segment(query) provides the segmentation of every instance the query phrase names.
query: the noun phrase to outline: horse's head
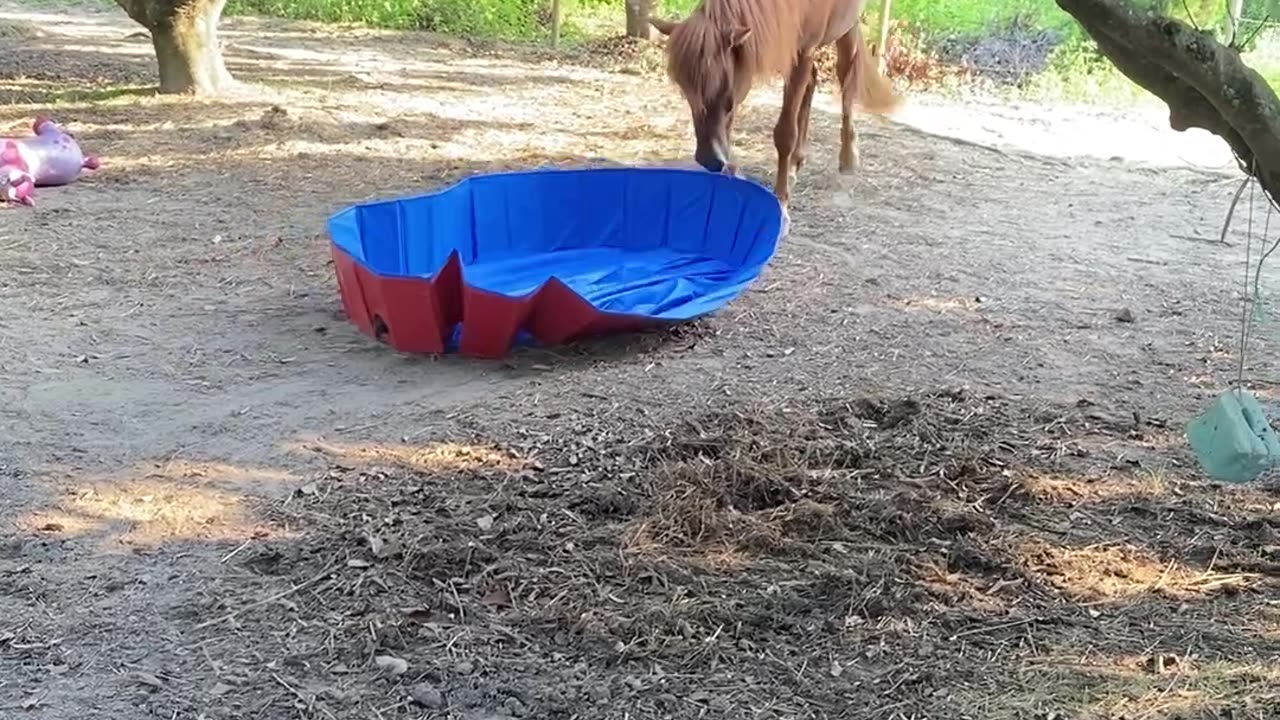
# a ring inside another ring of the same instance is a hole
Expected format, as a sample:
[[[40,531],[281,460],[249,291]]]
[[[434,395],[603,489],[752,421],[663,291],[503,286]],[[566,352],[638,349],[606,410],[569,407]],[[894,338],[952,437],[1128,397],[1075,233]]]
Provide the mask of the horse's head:
[[[737,105],[744,100],[752,79],[744,64],[744,46],[750,36],[750,30],[718,27],[703,14],[697,11],[683,22],[674,22],[656,19],[649,21],[657,30],[667,36],[668,74],[680,88],[690,107],[696,139],[695,159],[704,168],[712,172],[723,172],[729,162],[731,152],[729,131]]]

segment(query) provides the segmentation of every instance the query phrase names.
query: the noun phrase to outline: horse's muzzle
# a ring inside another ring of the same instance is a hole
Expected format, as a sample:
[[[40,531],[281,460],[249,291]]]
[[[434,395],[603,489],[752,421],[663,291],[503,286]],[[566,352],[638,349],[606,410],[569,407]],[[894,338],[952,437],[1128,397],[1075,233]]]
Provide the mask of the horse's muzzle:
[[[695,159],[699,165],[708,171],[714,173],[719,173],[723,171],[725,167],[725,161],[719,157],[719,155],[712,151],[703,152],[701,151],[695,155]]]

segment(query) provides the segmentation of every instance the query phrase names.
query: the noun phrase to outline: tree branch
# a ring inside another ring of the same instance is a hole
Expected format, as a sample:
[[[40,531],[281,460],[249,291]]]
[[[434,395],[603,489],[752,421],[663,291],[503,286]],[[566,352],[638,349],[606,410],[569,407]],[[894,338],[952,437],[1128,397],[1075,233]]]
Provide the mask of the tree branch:
[[[1259,73],[1244,64],[1235,50],[1177,20],[1135,9],[1128,0],[1056,0],[1059,6],[1074,17],[1123,74],[1164,101],[1170,108],[1170,126],[1179,131],[1198,126],[1226,140],[1248,173],[1256,168],[1259,179],[1272,197],[1280,200],[1280,101]]]

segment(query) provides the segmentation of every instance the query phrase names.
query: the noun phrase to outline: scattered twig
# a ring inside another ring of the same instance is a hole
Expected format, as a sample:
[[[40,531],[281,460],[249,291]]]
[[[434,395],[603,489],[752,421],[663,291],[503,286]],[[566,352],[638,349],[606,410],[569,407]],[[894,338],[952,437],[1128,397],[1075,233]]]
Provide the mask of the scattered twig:
[[[236,555],[246,548],[252,543],[253,539],[252,538],[244,540],[244,542],[221,558],[220,563],[224,564],[228,562]]]
[[[1217,239],[1210,238],[1206,238],[1195,235],[1174,233],[1169,236],[1172,238],[1197,243],[1219,246],[1231,246],[1232,244],[1225,239],[1225,237]]]
[[[949,641],[954,641],[966,637],[997,631],[1040,621],[1043,618],[1035,617],[1032,617],[993,625],[974,628],[960,632],[950,636]]]
[[[207,621],[196,626],[194,629],[198,630],[232,620],[242,613],[272,603],[301,591],[315,584],[328,577],[338,566],[338,562],[333,562],[318,574],[307,580],[269,597],[252,603],[212,620]]]

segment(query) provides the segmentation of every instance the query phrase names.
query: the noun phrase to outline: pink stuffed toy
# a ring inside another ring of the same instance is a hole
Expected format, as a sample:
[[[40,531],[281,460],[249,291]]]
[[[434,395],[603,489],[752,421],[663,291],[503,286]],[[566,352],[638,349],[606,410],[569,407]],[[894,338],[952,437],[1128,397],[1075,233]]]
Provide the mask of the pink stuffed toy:
[[[64,185],[75,180],[83,170],[93,170],[99,168],[99,161],[96,157],[84,154],[75,139],[49,118],[39,116],[33,123],[34,137],[20,139],[0,137],[0,197],[7,201],[27,205],[34,205],[34,191],[36,187]]]

